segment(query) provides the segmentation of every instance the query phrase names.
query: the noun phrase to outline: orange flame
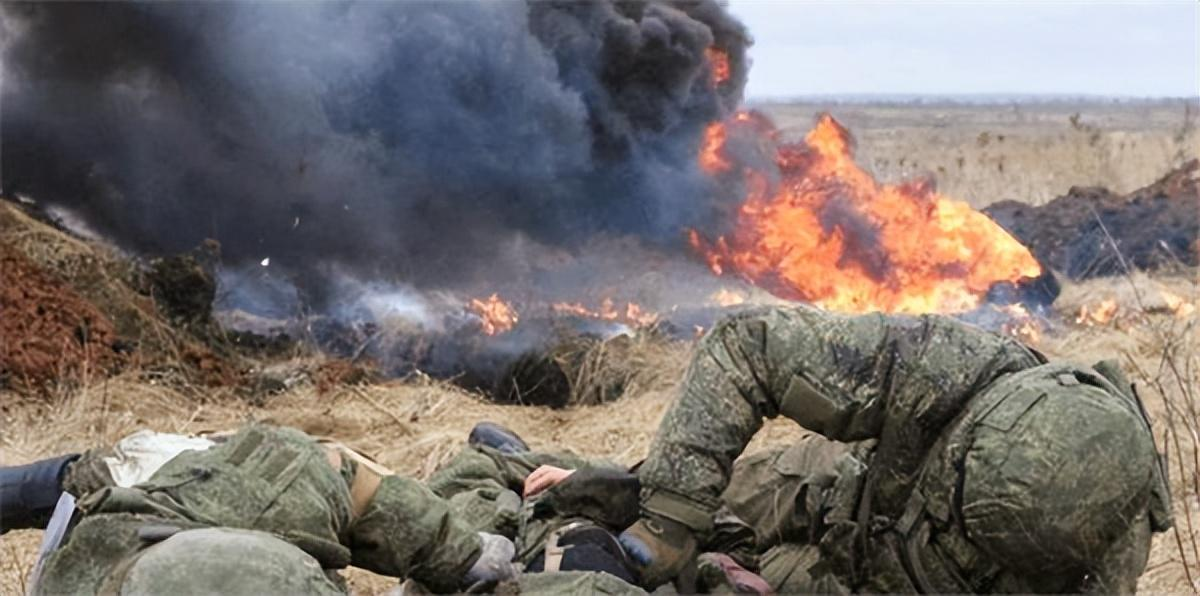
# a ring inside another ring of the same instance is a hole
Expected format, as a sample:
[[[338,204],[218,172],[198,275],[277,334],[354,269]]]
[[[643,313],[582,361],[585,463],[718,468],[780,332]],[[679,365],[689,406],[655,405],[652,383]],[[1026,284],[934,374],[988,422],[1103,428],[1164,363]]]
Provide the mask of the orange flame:
[[[720,288],[709,297],[710,302],[714,303],[719,306],[726,307],[738,305],[742,304],[746,302],[746,297],[738,292],[724,288]]]
[[[731,68],[728,55],[725,51],[714,47],[708,47],[705,51],[705,55],[710,65],[710,77],[709,82],[712,87],[716,87],[728,81],[731,75]]]
[[[644,309],[638,304],[631,302],[626,303],[624,309],[617,309],[612,298],[604,298],[597,310],[589,309],[579,302],[561,302],[552,304],[551,308],[554,312],[573,315],[580,317],[619,322],[638,327],[651,326],[659,320],[659,314]]]
[[[1036,318],[1021,304],[1013,304],[999,308],[1009,316],[1009,321],[1002,326],[1002,331],[1007,334],[1029,344],[1038,344],[1041,340],[1043,327],[1040,321]]]
[[[743,167],[740,180],[746,192],[732,233],[710,242],[692,229],[688,239],[716,274],[735,273],[783,298],[808,301],[828,309],[853,312],[962,312],[976,307],[994,282],[1014,282],[1041,274],[1040,267],[1030,251],[989,218],[966,204],[938,195],[929,183],[881,184],[853,161],[853,140],[848,131],[828,114],[822,115],[802,143],[776,143],[777,129],[760,113],[743,113],[707,132],[699,165],[714,176],[722,171],[711,165],[734,161],[725,149],[724,139],[730,134],[750,134],[766,147],[775,162],[763,168]]]
[[[1159,288],[1159,292],[1167,307],[1176,318],[1186,318],[1195,313],[1197,309],[1195,304],[1187,301],[1186,299],[1165,289]]]
[[[719,174],[729,171],[732,167],[731,162],[724,157],[723,151],[726,140],[726,130],[723,124],[718,122],[709,124],[705,131],[699,157],[700,167],[708,174]]]
[[[1085,303],[1080,308],[1075,318],[1075,324],[1080,325],[1089,326],[1104,325],[1110,322],[1117,314],[1119,307],[1117,301],[1112,298],[1108,298],[1091,305]]]
[[[511,330],[519,321],[518,313],[512,305],[502,300],[498,294],[494,293],[485,300],[472,299],[468,305],[469,309],[480,317],[483,332],[488,335],[495,335]]]

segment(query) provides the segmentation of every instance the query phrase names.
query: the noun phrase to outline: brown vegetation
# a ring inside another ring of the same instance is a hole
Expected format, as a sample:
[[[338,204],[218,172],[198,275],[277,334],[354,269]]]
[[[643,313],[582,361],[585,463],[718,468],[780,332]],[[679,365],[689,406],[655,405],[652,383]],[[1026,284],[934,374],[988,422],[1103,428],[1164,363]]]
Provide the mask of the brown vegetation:
[[[0,244],[0,387],[6,384],[31,389],[54,381],[62,382],[88,375],[88,366],[109,369],[120,359],[114,347],[115,337],[113,326],[106,316],[64,283],[51,278],[22,255],[8,247]]]

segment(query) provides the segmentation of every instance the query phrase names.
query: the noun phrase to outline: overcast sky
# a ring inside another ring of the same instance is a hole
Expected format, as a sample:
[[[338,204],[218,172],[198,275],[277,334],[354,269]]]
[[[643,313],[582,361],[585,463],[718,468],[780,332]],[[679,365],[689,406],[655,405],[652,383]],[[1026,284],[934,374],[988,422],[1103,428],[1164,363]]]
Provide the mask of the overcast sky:
[[[979,93],[1086,94],[1132,96],[1196,96],[1200,87],[1200,65],[1197,58],[1200,4],[1194,0],[1167,2],[1035,2],[1025,1],[819,2],[811,0],[730,0],[730,9],[747,24],[755,40],[748,95],[752,99],[814,94],[972,94]]]

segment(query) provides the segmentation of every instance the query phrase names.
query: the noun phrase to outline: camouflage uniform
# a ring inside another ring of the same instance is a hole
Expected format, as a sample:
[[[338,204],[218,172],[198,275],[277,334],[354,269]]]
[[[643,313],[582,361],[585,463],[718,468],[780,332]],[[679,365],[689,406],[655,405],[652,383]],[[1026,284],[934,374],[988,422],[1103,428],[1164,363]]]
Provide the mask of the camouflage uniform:
[[[568,453],[504,452],[482,445],[465,447],[447,466],[433,475],[427,484],[434,493],[446,499],[456,517],[473,530],[498,534],[511,538],[516,546],[516,561],[535,572],[574,568],[604,569],[627,581],[635,582],[632,565],[628,563],[615,540],[615,534],[635,521],[639,512],[637,478],[620,466],[603,461],[590,461]],[[518,494],[529,474],[544,464],[575,471],[566,480],[524,500]],[[587,530],[600,532],[586,543],[567,546]],[[607,554],[592,550],[602,546],[612,547]],[[568,556],[565,549],[575,550]]]
[[[355,496],[358,463],[348,458],[333,459],[312,437],[291,429],[252,425],[207,451],[186,451],[167,462],[146,482],[131,488],[106,486],[105,475],[97,466],[73,466],[64,480],[67,490],[95,489],[78,503],[84,515],[67,540],[48,560],[38,587],[41,593],[54,594],[115,590],[135,579],[153,592],[151,577],[168,562],[192,555],[196,561],[178,566],[182,580],[225,581],[223,585],[270,586],[270,577],[287,578],[270,591],[293,588],[303,591],[338,592],[344,589],[334,571],[352,565],[395,577],[414,577],[433,590],[453,591],[481,551],[478,535],[453,519],[447,504],[415,480],[399,476],[384,476],[367,500]],[[205,549],[199,558],[194,545],[228,543],[233,547]],[[262,560],[244,555],[255,549],[261,549]],[[274,572],[263,567],[265,560],[275,561]],[[245,584],[228,579],[242,574]],[[80,463],[99,461],[91,456]]]
[[[703,532],[721,500],[758,529],[764,574],[780,592],[935,592],[1133,590],[1148,554],[1150,532],[1169,528],[1169,496],[1148,423],[1127,381],[1115,367],[1048,364],[1041,355],[1014,341],[940,316],[841,316],[806,307],[753,310],[722,320],[700,343],[677,400],[663,420],[649,457],[640,469],[644,513]],[[733,464],[766,417],[785,416],[819,434],[790,449],[751,457],[735,470]]]
[[[467,446],[448,464],[433,475],[427,484],[435,494],[446,499],[455,518],[461,520],[472,530],[500,534],[511,538],[517,546],[517,561],[539,573],[545,569],[546,549],[554,547],[554,532],[573,525],[596,525],[611,533],[619,532],[635,520],[638,512],[637,481],[621,466],[605,461],[585,459],[570,453],[502,452],[488,446]],[[709,531],[701,537],[703,551],[726,553],[746,568],[756,568],[755,534],[747,524],[724,507],[717,510]],[[530,579],[534,575],[540,576],[557,574],[525,573],[519,582],[523,590],[529,585],[541,588],[584,592],[583,585],[591,586],[593,590],[611,590],[622,583],[614,577],[600,580],[573,572],[563,572],[562,577]],[[567,480],[523,501],[518,495],[530,473],[543,464],[576,471]],[[641,592],[634,585],[624,584],[625,592]]]

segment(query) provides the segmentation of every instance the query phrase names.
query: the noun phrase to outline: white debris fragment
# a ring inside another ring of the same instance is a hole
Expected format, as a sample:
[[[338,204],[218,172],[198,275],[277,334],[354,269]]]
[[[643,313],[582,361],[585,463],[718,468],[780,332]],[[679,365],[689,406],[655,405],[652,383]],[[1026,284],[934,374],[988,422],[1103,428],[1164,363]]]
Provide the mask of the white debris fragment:
[[[265,267],[269,266],[270,262],[270,258],[268,257],[263,259],[260,263],[261,266]]]

